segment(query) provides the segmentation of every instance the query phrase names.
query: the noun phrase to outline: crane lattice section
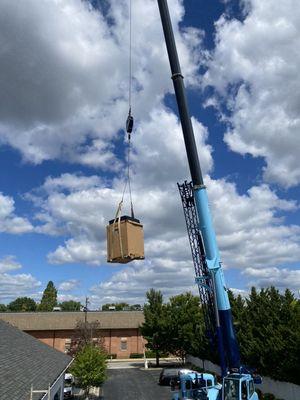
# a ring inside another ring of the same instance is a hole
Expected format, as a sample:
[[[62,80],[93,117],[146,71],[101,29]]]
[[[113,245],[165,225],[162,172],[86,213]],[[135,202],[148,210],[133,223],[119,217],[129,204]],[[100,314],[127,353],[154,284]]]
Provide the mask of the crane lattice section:
[[[178,188],[180,193],[186,224],[192,255],[195,270],[196,280],[199,290],[200,300],[203,308],[205,324],[207,332],[207,335],[210,341],[215,341],[215,320],[213,300],[212,282],[205,258],[205,252],[202,237],[199,228],[199,220],[195,204],[193,188],[192,182],[185,181],[183,184],[178,184]]]

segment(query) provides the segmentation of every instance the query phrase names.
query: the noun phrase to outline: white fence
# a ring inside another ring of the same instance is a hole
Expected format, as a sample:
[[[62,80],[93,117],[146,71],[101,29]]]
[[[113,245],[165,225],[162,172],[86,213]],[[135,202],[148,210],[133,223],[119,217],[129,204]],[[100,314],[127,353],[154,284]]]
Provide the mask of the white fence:
[[[267,377],[262,377],[263,383],[256,387],[264,393],[271,393],[275,395],[278,399],[287,400],[300,400],[300,386],[298,385],[286,382],[277,381]],[[209,361],[200,359],[192,356],[188,356],[186,361],[191,363],[205,370],[213,372],[220,375],[221,374],[221,370],[219,366]]]

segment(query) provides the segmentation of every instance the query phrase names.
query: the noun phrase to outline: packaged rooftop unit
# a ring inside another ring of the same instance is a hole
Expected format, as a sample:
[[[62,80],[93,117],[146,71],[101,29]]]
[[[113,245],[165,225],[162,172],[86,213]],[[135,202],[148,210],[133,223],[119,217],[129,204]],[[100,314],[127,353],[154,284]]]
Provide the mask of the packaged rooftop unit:
[[[131,217],[125,215],[110,221],[106,228],[107,232],[107,261],[111,263],[127,263],[134,260],[144,260],[144,243],[143,226],[138,219]]]

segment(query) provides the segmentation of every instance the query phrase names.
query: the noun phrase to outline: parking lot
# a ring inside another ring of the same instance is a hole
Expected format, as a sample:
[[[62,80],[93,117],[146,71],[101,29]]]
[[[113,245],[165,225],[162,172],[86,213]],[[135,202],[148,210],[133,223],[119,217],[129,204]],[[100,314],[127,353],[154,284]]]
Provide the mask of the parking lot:
[[[170,400],[171,396],[170,387],[166,387],[158,385],[158,380],[160,372],[160,369],[155,369],[151,368],[144,370],[143,364],[135,363],[122,363],[113,365],[108,370],[108,378],[103,387],[103,400]]]

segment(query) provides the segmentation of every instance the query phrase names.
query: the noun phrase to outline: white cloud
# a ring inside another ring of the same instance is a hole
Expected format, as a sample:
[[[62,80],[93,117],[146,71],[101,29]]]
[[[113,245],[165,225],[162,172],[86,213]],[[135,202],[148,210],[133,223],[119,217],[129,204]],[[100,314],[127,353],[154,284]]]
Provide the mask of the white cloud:
[[[293,262],[298,262],[300,257],[300,225],[287,225],[281,215],[283,211],[295,212],[298,207],[295,202],[280,199],[267,185],[255,186],[248,190],[246,195],[238,195],[235,185],[224,180],[216,181],[207,179],[208,188],[214,222],[222,257],[226,267],[243,268],[249,267],[262,268]]]
[[[0,232],[4,232],[14,234],[20,234],[33,231],[33,227],[29,221],[25,218],[20,217],[15,215],[15,211],[14,200],[10,196],[6,196],[0,193]]]
[[[239,295],[244,298],[248,297],[249,293],[247,290],[240,289],[236,288],[230,288],[230,289],[236,297],[237,296]]]
[[[225,136],[225,141],[232,150],[241,154],[250,154],[256,157],[263,157],[266,162],[264,177],[268,182],[276,182],[283,186],[289,187],[300,183],[300,171],[298,156],[300,151],[299,86],[300,57],[298,49],[300,45],[300,14],[297,0],[288,0],[284,2],[249,0],[246,4],[248,13],[243,22],[222,16],[216,25],[216,47],[208,64],[208,70],[204,78],[204,85],[212,85],[221,96],[222,102],[226,103],[230,115],[228,119],[228,130]]]
[[[27,194],[26,198],[33,201],[37,209],[35,217],[38,223],[34,231],[42,233],[67,236],[65,243],[49,254],[47,259],[52,263],[64,263],[83,262],[91,264],[100,264],[104,262],[106,253],[105,234],[105,227],[109,220],[113,218],[118,204],[121,198],[124,182],[122,176],[113,180],[112,187],[108,187],[107,183],[96,176],[85,176],[77,174],[63,174],[58,177],[48,177],[43,186]],[[182,232],[183,220],[175,181],[182,181],[188,174],[188,170],[183,141],[178,120],[170,110],[160,107],[152,112],[147,120],[140,123],[133,137],[132,172],[132,180],[133,198],[136,215],[141,218],[146,227],[145,233],[148,244],[155,235],[157,240],[177,240],[177,234]],[[211,148],[205,142],[207,138],[207,131],[198,121],[193,119],[197,143],[201,151],[204,172],[210,170],[212,166]],[[129,213],[128,191],[125,196],[123,213]]]
[[[60,291],[70,291],[77,288],[78,287],[80,282],[76,279],[71,279],[64,281],[59,284],[58,289]]]
[[[293,201],[282,199],[265,184],[252,187],[244,196],[238,193],[235,185],[225,180],[213,180],[206,176],[205,180],[207,184],[212,212],[222,258],[225,268],[237,268],[243,270],[250,268],[257,270],[274,268],[298,261],[300,256],[300,226],[286,224],[283,213],[292,213],[298,211],[298,204]],[[93,287],[92,292],[93,305],[125,299],[132,302],[143,302],[145,292],[151,287],[160,288],[167,297],[185,290],[196,290],[193,280],[194,273],[181,205],[176,186],[168,184],[163,178],[163,188],[150,183],[150,189],[141,185],[141,178],[137,179],[138,191],[133,193],[136,206],[136,214],[144,224],[146,260],[125,266],[121,272],[113,273],[111,278]],[[47,213],[53,226],[59,226],[70,238],[48,255],[48,260],[54,264],[83,263],[95,265],[106,265],[106,249],[105,224],[113,217],[121,192],[120,182],[115,180],[113,188],[107,188],[104,183],[90,177],[85,181],[84,176],[73,175],[66,178],[54,178],[54,184],[45,184],[42,204],[43,212]],[[292,287],[293,283],[286,280],[286,284]],[[146,169],[141,176],[147,176]]]
[[[18,262],[16,260],[15,256],[9,255],[0,260],[0,273],[4,273],[6,272],[15,270],[23,268],[22,267],[22,265]]]
[[[48,254],[48,262],[55,264],[78,263],[85,263],[93,265],[99,265],[102,259],[103,261],[103,253],[99,247],[96,242],[89,241],[86,237],[82,239],[80,238],[70,239],[65,242],[65,246],[60,246],[53,252]]]
[[[39,288],[42,283],[30,274],[13,274],[9,273],[9,272],[21,269],[22,265],[18,262],[14,256],[7,256],[0,260],[0,301],[3,302],[11,301],[18,297],[26,296],[35,297],[32,293],[36,292],[37,288]]]
[[[4,77],[0,84],[1,92],[5,94],[5,106],[0,111],[0,140],[18,149],[25,159],[34,163],[57,158],[119,173],[110,183],[93,175],[67,174],[48,178],[42,187],[26,196],[33,201],[37,211],[35,232],[63,236],[64,242],[48,254],[48,261],[55,264],[81,263],[106,265],[105,225],[113,217],[123,189],[123,154],[117,155],[113,140],[123,126],[127,115],[128,49],[128,3],[122,0],[112,0],[108,11],[109,23],[86,3],[78,0],[47,2],[30,1],[25,4],[6,0],[0,4],[0,41],[4,43],[0,58],[0,71]],[[94,303],[127,299],[140,303],[146,290],[153,286],[169,296],[193,287],[193,269],[176,182],[186,179],[189,175],[181,131],[177,118],[162,103],[164,95],[173,89],[156,1],[136,0],[134,10],[133,64],[134,78],[133,108],[136,123],[132,141],[133,196],[136,214],[145,225],[146,260],[126,267],[92,289]],[[261,4],[252,0],[253,7],[244,23],[222,19],[217,26],[217,47],[204,82],[214,85],[221,94],[227,95],[228,83],[244,82],[236,97],[229,96],[228,106],[232,112],[231,127],[225,138],[233,150],[265,157],[268,163],[264,176],[271,181],[278,168],[277,180],[283,184],[283,171],[288,168],[289,174],[284,179],[284,184],[291,185],[297,182],[299,168],[295,156],[298,143],[293,128],[298,122],[294,119],[297,89],[290,95],[289,88],[298,86],[289,70],[284,88],[266,61],[275,59],[273,41],[281,39],[285,28],[280,26],[272,38],[265,15],[270,5],[269,0]],[[294,212],[298,206],[295,202],[282,199],[266,185],[252,187],[245,195],[239,195],[234,184],[221,180],[216,181],[206,178],[212,210],[223,260],[227,268],[275,268],[299,260],[299,226],[286,224],[283,215]],[[190,27],[179,33],[178,26],[184,14],[183,1],[173,0],[171,4],[172,17],[186,81],[190,86],[198,83],[197,73],[202,33]],[[0,201],[0,227],[21,232],[34,230],[28,220],[15,216],[13,199],[4,196]],[[213,170],[212,149],[207,143],[207,130],[195,118],[193,122],[203,171],[207,175]],[[267,33],[257,47],[252,46],[261,33],[254,20],[261,22]],[[283,51],[283,59],[287,60],[284,39],[278,51]],[[283,21],[288,10],[282,10]],[[277,5],[269,16],[277,12]],[[286,123],[288,117],[294,124]]]
[[[80,302],[82,304],[86,303],[85,302],[85,297],[72,294],[68,294],[64,293],[65,294],[58,294],[57,299],[59,303],[61,302],[73,300],[73,301]]]
[[[133,168],[137,171],[133,181],[139,186],[145,186],[145,177],[147,177],[147,186],[161,188],[165,185],[185,179],[190,175],[188,168],[188,164],[181,126],[176,115],[166,108],[161,107],[152,110],[148,118],[144,120],[138,125],[136,134],[132,137],[133,149],[134,151],[132,156],[133,164]],[[196,142],[201,161],[201,166],[204,174],[210,171],[213,167],[212,148],[206,143],[208,136],[207,130],[197,119],[193,118],[192,119]]]
[[[249,280],[249,286],[257,286],[261,288],[266,287],[274,286],[280,289],[284,289],[288,288],[298,292],[300,287],[300,270],[293,270],[285,268],[279,268],[273,267],[261,269],[255,269],[250,267],[245,269],[244,274]]]
[[[101,304],[121,301],[125,300],[132,304],[139,303],[143,304],[145,300],[145,292],[151,288],[155,288],[157,290],[161,290],[166,298],[183,292],[187,290],[191,290],[195,291],[195,287],[193,284],[193,271],[190,263],[173,261],[161,258],[163,259],[143,262],[136,261],[130,266],[125,267],[122,271],[115,273],[111,279],[94,286],[91,289],[92,296],[89,297],[93,305],[97,307]]]
[[[250,270],[257,271],[257,279],[254,275],[249,285],[254,284],[261,285],[259,275],[263,270],[271,285],[276,282],[272,277],[274,269],[279,270],[278,266],[300,261],[300,227],[296,225],[286,225],[284,219],[277,216],[283,211],[293,212],[298,208],[295,202],[280,199],[267,185],[253,187],[244,195],[239,195],[234,184],[223,180],[215,181],[206,177],[212,213],[217,234],[217,238],[225,268],[236,268],[245,271],[244,275],[247,280]],[[146,291],[152,287],[161,290],[167,297],[188,290],[196,291],[196,286],[193,281],[194,273],[184,222],[181,213],[178,195],[174,193],[174,205],[169,208],[171,202],[165,199],[164,203],[164,222],[155,228],[155,223],[151,224],[152,199],[148,202],[150,209],[149,214],[145,220],[145,233],[149,227],[153,227],[146,239],[146,262],[136,262],[131,266],[127,266],[120,272],[115,273],[110,279],[95,286],[91,290],[93,294],[92,300],[94,304],[119,301],[126,299],[132,303],[144,301]],[[284,287],[295,288],[294,277],[299,273],[288,273],[280,286]],[[282,276],[289,269],[283,268]],[[241,295],[246,295],[244,288]],[[155,203],[152,209],[156,209]]]
[[[90,188],[99,186],[101,181],[99,177],[94,175],[89,177],[85,176],[75,175],[69,173],[65,173],[60,176],[55,178],[47,177],[43,185],[44,189],[48,192],[59,189],[67,190],[71,191],[88,189]]]
[[[0,140],[19,150],[27,162],[38,163],[50,159],[61,159],[103,169],[117,170],[122,166],[115,156],[115,149],[112,140],[124,126],[128,110],[128,64],[129,42],[128,2],[124,0],[110,1],[106,20],[100,12],[93,9],[87,1],[75,0],[41,1],[29,0],[25,3],[14,0],[3,0],[0,5],[0,39],[1,47],[0,62],[2,105],[0,112]],[[160,102],[164,95],[172,86],[157,4],[153,1],[136,0],[133,9],[134,32],[133,39],[133,108],[135,117],[141,120]],[[194,61],[199,58],[199,45],[202,39],[201,33],[195,29],[188,28],[179,34],[178,25],[185,11],[180,0],[172,0],[172,17],[188,83],[197,84],[197,65]]]

